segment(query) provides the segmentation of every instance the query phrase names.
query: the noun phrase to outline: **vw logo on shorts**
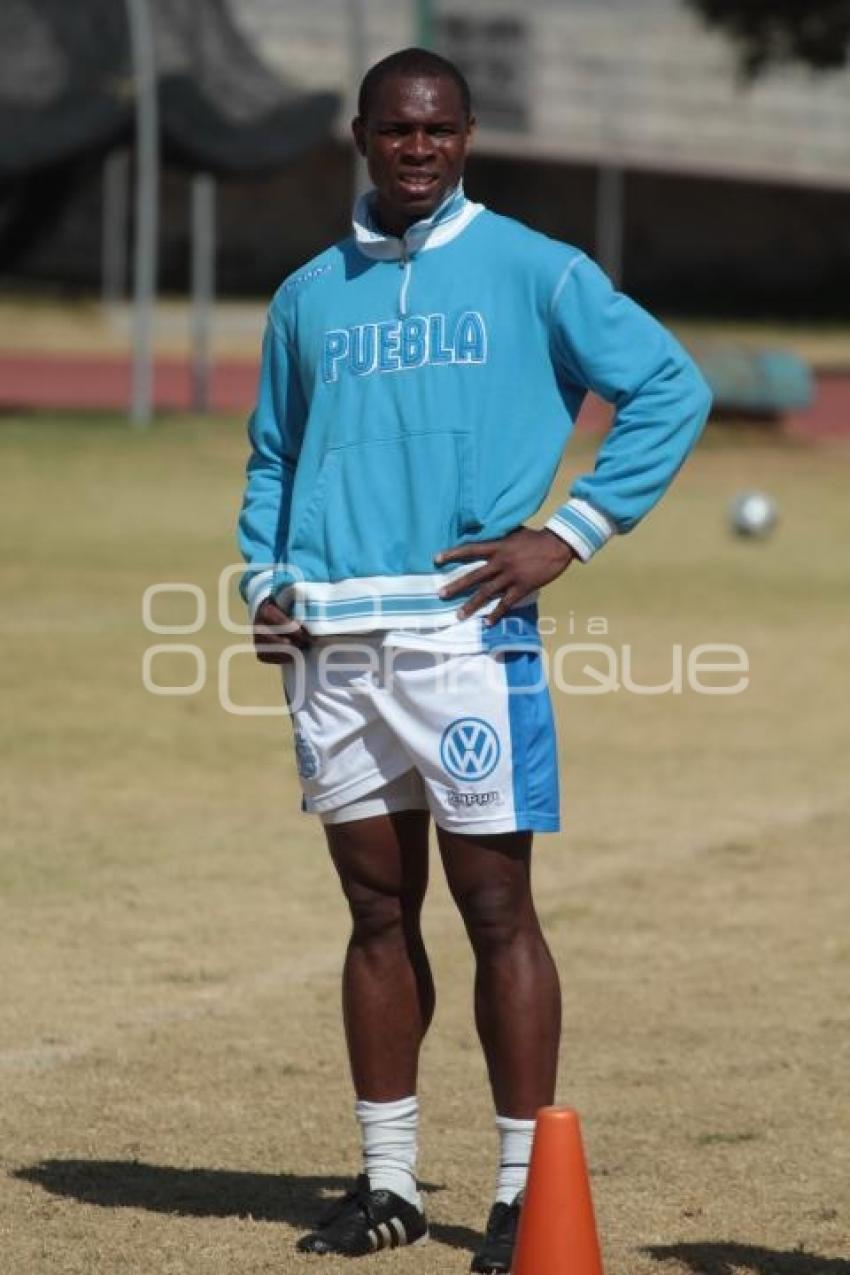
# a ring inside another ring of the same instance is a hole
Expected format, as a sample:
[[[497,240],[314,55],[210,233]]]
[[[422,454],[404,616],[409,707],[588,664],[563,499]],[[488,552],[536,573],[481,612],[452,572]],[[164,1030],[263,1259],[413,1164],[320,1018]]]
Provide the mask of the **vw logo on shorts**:
[[[312,779],[316,777],[319,771],[319,758],[315,749],[305,735],[297,729],[294,733],[294,747],[297,767],[299,775],[305,779]]]
[[[463,781],[479,781],[490,775],[497,765],[500,755],[499,739],[493,727],[483,719],[472,717],[458,718],[446,728],[441,738],[440,753],[442,763],[445,769],[453,778]]]

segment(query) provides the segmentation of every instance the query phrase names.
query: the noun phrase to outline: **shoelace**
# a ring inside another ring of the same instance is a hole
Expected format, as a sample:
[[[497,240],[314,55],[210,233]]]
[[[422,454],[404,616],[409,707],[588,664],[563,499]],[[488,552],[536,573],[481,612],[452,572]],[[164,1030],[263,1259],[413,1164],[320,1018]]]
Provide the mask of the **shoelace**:
[[[335,1221],[354,1206],[361,1210],[370,1224],[375,1223],[369,1198],[370,1190],[368,1178],[364,1173],[357,1177],[355,1188],[349,1191],[322,1216],[320,1226],[324,1228]]]

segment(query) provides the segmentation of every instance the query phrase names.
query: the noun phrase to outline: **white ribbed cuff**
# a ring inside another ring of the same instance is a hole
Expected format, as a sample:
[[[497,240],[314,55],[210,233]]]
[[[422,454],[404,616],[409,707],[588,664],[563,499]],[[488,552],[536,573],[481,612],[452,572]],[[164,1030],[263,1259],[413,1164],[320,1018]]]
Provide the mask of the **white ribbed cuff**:
[[[252,623],[260,604],[272,595],[275,574],[274,570],[264,570],[251,577],[245,588],[245,597],[249,610]]]
[[[544,526],[571,546],[583,561],[588,561],[617,531],[615,524],[603,513],[587,502],[577,498],[571,498],[565,505],[561,506]]]

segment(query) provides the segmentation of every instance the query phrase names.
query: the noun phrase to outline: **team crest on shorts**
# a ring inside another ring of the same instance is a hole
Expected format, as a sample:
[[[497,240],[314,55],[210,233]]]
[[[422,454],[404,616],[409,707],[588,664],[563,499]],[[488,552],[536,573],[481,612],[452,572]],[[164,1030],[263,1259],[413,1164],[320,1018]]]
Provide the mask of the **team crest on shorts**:
[[[498,764],[501,750],[498,736],[494,728],[482,718],[465,717],[453,721],[444,731],[441,739],[440,754],[442,765],[454,779],[476,783],[491,774]]]
[[[300,776],[305,779],[311,779],[317,776],[319,769],[319,759],[318,754],[303,732],[297,731],[294,734],[294,746],[297,769]]]

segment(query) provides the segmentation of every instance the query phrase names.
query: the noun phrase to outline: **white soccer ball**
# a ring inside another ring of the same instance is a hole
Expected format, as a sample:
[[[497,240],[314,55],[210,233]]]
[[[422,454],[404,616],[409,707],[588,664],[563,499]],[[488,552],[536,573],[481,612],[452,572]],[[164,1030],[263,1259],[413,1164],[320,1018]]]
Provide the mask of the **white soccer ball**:
[[[728,513],[730,526],[736,534],[743,537],[764,538],[772,532],[778,520],[778,511],[775,501],[766,493],[758,491],[747,491],[739,494],[731,502]]]

